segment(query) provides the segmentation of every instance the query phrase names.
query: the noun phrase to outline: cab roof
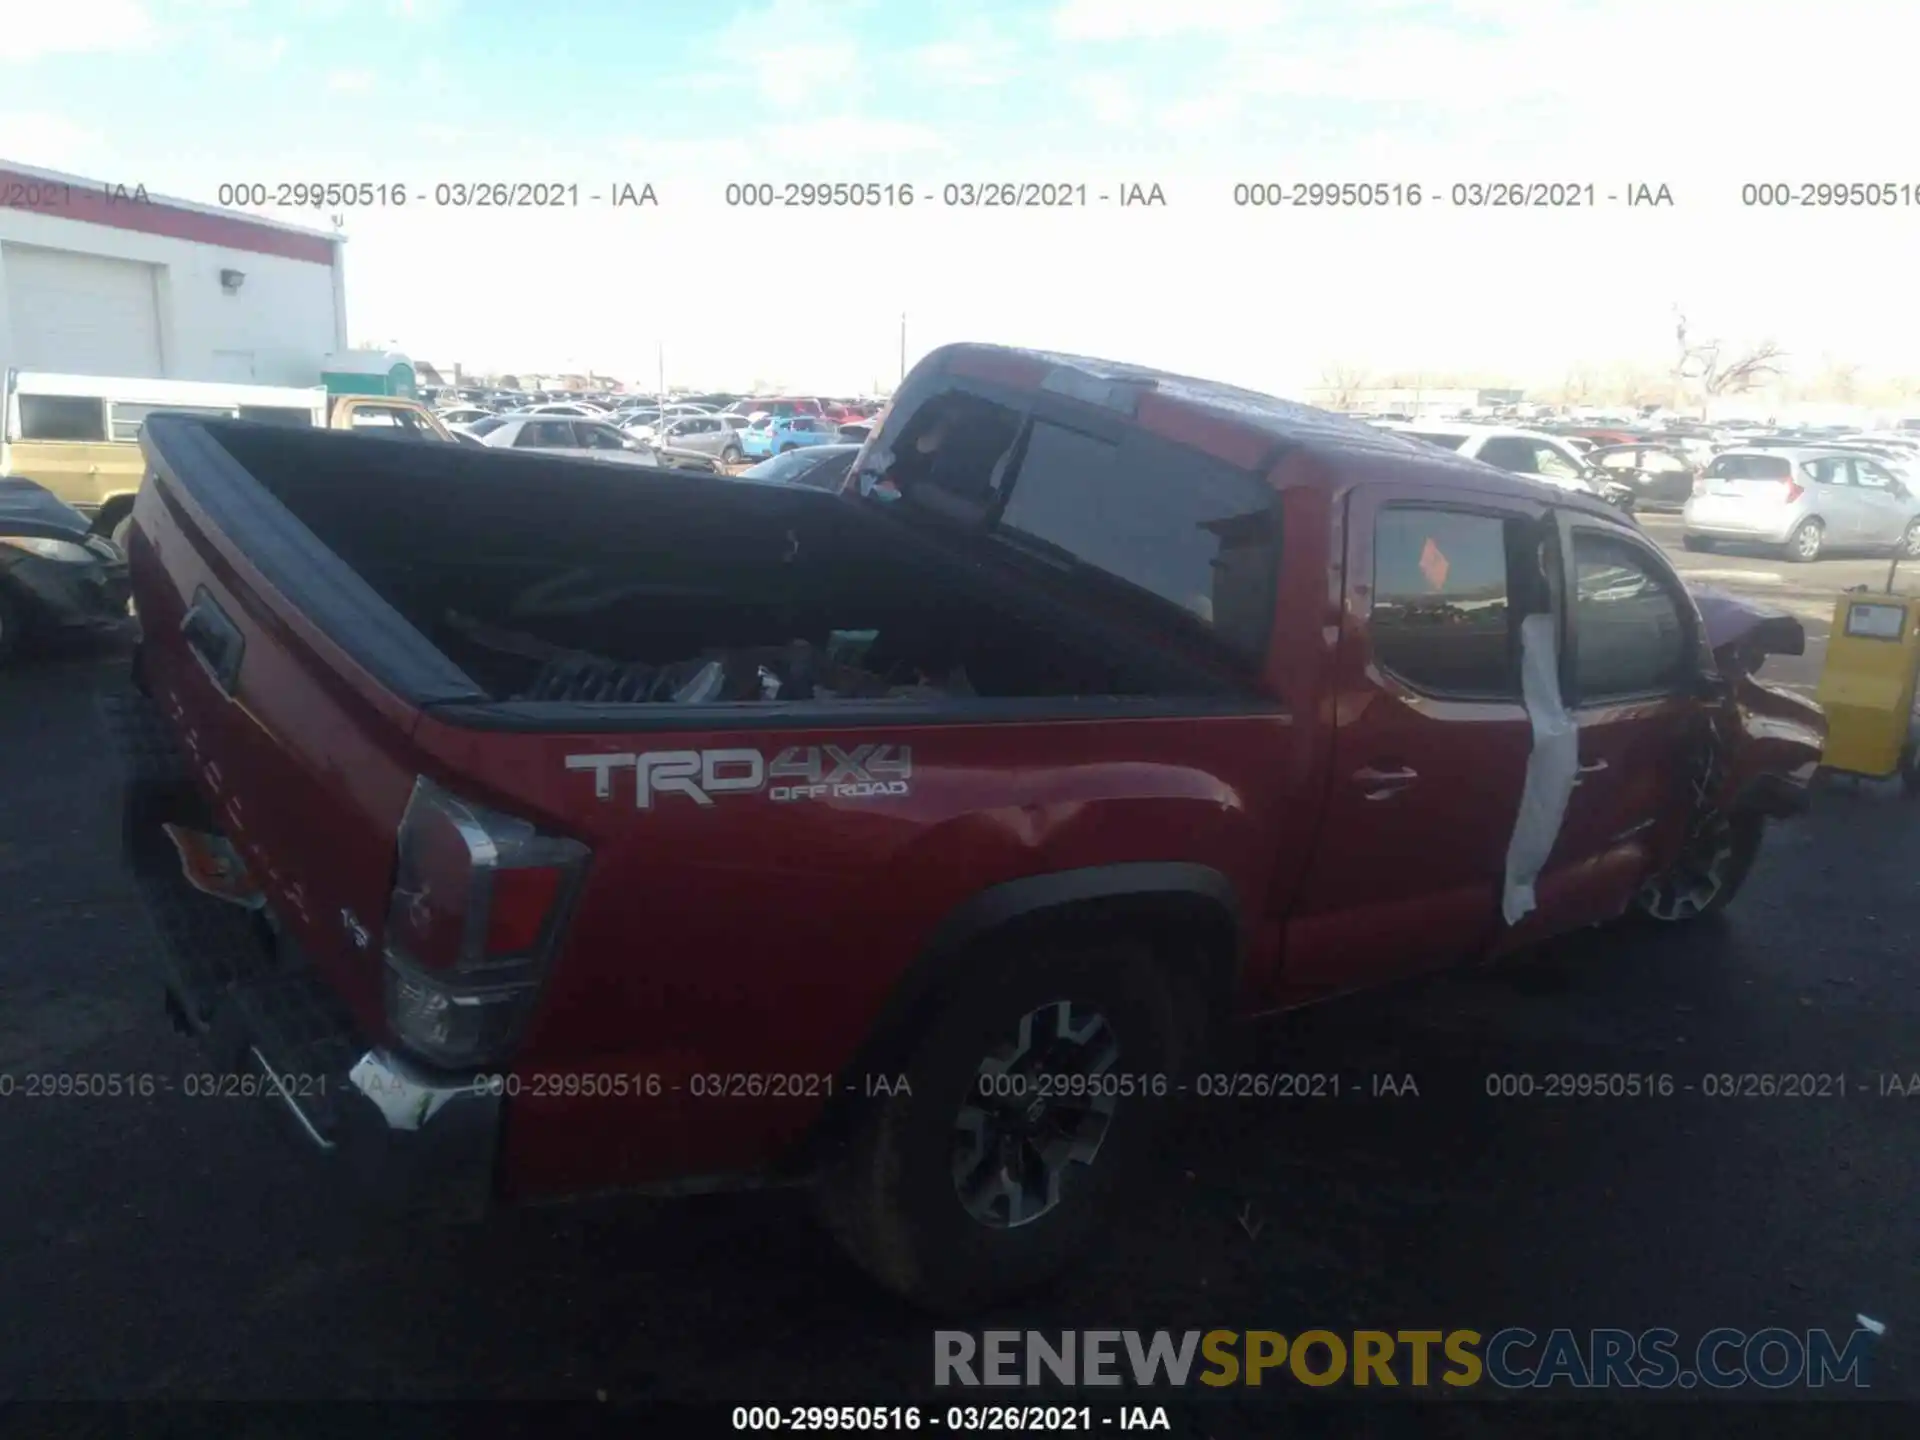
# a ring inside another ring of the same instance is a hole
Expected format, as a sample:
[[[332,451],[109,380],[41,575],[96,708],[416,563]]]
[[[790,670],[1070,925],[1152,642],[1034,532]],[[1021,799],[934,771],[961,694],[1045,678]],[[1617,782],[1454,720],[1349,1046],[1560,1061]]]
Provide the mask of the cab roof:
[[[1618,513],[1600,501],[1477,461],[1385,428],[1297,402],[1217,382],[1126,363],[1050,351],[963,342],[938,348],[921,361],[923,366],[1020,390],[1045,390],[1121,413],[1144,429],[1246,469],[1269,473],[1283,450],[1302,450],[1338,468],[1363,458],[1375,469],[1401,470],[1409,479],[1421,472],[1453,484],[1589,510],[1616,519]],[[1505,427],[1429,427],[1401,425],[1400,429],[1461,429],[1473,433]]]

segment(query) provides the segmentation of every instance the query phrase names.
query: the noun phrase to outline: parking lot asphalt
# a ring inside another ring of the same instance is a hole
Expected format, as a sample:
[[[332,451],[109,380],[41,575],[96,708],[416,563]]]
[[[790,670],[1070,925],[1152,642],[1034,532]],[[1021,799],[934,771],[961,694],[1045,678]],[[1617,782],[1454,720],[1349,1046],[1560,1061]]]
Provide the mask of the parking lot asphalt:
[[[1165,1174],[1087,1270],[1055,1294],[975,1323],[1010,1328],[1568,1328],[1853,1330],[1861,1314],[1886,1324],[1871,1365],[1872,1395],[1920,1400],[1920,1254],[1912,1219],[1920,1185],[1920,1098],[1882,1094],[1886,1076],[1920,1076],[1920,989],[1913,982],[1920,899],[1913,807],[1887,794],[1828,787],[1809,816],[1773,830],[1752,884],[1721,925],[1688,933],[1594,932],[1501,967],[1451,974],[1303,1012],[1262,1028],[1252,1062],[1260,1068],[1346,1076],[1339,1101],[1192,1101]],[[301,1162],[253,1102],[182,1098],[26,1099],[16,1084],[0,1105],[0,1398],[542,1398],[867,1403],[930,1394],[932,1322],[878,1297],[842,1263],[787,1193],[505,1212],[474,1228],[391,1227],[354,1211],[334,1178]],[[43,657],[0,674],[0,1075],[188,1073],[199,1058],[167,1025],[146,961],[152,941],[117,857],[117,784],[93,697],[125,664],[113,648]],[[1780,562],[1682,554],[1684,567],[1815,612],[1844,584],[1884,580],[1885,561]],[[1672,1075],[1671,1097],[1562,1100],[1490,1097],[1488,1077],[1570,1073]],[[1708,1098],[1708,1075],[1844,1075],[1845,1098]],[[1215,1400],[1208,1434],[1260,1431],[1261,1391]],[[1372,1099],[1367,1076],[1412,1077],[1417,1094]],[[1791,673],[1810,686],[1818,650]]]

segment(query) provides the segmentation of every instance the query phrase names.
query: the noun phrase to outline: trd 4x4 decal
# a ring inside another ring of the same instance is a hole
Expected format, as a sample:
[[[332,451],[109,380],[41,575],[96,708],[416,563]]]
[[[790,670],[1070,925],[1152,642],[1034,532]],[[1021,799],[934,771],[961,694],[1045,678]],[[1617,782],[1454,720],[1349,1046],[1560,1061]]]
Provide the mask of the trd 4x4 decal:
[[[907,795],[912,774],[911,748],[903,745],[864,744],[844,748],[832,745],[788,747],[769,760],[760,750],[741,748],[568,755],[565,761],[568,770],[592,770],[597,798],[612,799],[615,771],[633,770],[636,808],[652,809],[656,795],[679,794],[702,806],[711,806],[717,794],[764,792],[775,802]]]

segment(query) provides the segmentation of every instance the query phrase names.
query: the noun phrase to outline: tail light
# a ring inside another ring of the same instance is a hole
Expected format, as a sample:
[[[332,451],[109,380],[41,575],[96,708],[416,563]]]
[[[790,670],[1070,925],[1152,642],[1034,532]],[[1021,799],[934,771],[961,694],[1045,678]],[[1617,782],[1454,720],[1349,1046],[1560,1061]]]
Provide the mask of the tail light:
[[[396,1038],[428,1060],[447,1067],[475,1067],[502,1060],[532,1008],[548,963],[559,942],[590,851],[576,841],[544,835],[528,822],[460,799],[423,777],[418,779],[398,831],[398,859],[385,936],[387,1018]]]
[[[1794,503],[1805,493],[1805,489],[1795,479],[1789,478],[1785,481],[1786,486],[1785,503],[1790,504]]]

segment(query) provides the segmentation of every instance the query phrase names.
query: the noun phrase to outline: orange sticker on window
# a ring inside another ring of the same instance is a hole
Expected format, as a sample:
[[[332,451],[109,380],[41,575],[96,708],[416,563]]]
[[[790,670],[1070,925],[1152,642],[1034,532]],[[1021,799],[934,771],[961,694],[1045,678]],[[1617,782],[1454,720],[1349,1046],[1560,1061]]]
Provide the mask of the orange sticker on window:
[[[1429,537],[1424,544],[1419,563],[1419,567],[1433,589],[1437,591],[1443,588],[1450,568],[1449,563],[1433,539]]]

